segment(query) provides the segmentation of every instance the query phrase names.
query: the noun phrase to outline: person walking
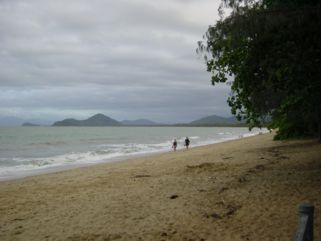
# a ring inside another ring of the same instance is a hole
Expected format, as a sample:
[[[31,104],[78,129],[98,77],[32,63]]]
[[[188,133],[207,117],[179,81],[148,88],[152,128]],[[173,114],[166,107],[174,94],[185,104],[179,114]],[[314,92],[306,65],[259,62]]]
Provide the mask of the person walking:
[[[186,137],[185,142],[186,149],[190,148],[189,147],[190,141],[188,137]]]
[[[174,139],[172,147],[175,152],[177,147],[177,143],[176,139]]]

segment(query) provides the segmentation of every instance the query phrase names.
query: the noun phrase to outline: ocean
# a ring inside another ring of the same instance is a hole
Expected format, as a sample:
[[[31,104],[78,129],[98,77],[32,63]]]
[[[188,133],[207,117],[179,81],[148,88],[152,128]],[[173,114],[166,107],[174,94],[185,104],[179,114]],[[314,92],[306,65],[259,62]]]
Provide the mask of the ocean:
[[[178,142],[178,150],[184,148],[183,144],[185,137],[189,137],[191,142],[190,147],[200,146],[255,135],[261,132],[266,132],[266,129],[254,129],[250,132],[248,128],[242,127],[13,127],[9,128],[0,128],[0,180],[5,180],[49,172],[53,170],[60,170],[99,163],[116,161],[126,159],[130,157],[153,153],[171,151],[172,142],[175,137]]]

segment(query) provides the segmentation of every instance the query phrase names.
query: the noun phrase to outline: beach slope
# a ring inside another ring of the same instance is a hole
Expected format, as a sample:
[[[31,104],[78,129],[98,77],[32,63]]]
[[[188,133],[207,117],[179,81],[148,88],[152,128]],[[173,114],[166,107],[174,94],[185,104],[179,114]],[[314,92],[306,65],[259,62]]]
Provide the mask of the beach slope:
[[[68,240],[72,241],[89,240],[254,240],[292,240],[298,223],[297,206],[305,200],[315,204],[315,240],[321,240],[321,145],[315,140],[289,141],[272,141],[272,133],[240,139],[223,143],[138,158],[129,160],[19,179],[0,183],[0,240]]]

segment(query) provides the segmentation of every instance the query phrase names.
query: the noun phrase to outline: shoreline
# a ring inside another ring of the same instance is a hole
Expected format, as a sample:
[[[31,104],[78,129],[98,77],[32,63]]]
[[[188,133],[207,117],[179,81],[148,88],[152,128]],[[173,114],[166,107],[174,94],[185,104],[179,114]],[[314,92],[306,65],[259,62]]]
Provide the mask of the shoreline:
[[[122,155],[105,159],[101,159],[100,161],[84,163],[75,163],[65,164],[50,166],[45,166],[37,168],[30,170],[23,170],[14,174],[5,176],[0,176],[0,182],[13,180],[33,176],[44,175],[52,173],[71,170],[73,169],[84,168],[96,165],[103,164],[126,161],[130,161],[130,160],[142,157],[152,156],[164,153],[171,152],[171,149],[167,150],[160,150],[148,152],[136,153],[132,153],[128,155]],[[210,143],[200,144],[190,147],[190,149],[204,146],[213,145],[220,143],[223,143],[240,139],[247,138],[262,134],[268,133],[267,129],[262,131],[254,133],[250,133],[245,135],[226,138],[214,141]],[[180,151],[185,149],[185,147],[181,147],[176,151]]]
[[[183,150],[136,158],[126,161],[96,165],[53,173],[0,182],[0,240],[65,240],[72,241],[95,240],[216,240],[224,241],[235,240],[290,240],[295,234],[298,219],[297,206],[305,200],[315,204],[315,240],[321,239],[321,196],[321,159],[321,144],[313,140],[283,141],[272,141],[272,133],[257,136]]]

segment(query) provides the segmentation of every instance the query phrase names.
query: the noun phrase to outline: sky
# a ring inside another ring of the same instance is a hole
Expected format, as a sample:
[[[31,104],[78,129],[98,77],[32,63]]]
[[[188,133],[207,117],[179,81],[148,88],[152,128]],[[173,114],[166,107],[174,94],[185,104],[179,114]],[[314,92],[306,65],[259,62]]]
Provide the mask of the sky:
[[[221,0],[164,0],[160,1],[144,0],[54,0],[0,0],[0,117],[11,116],[27,119],[59,120],[69,118],[85,119],[97,113],[102,113],[117,120],[145,118],[159,122],[167,123],[186,122],[210,115],[230,116],[230,110],[226,102],[230,88],[224,84],[213,87],[210,82],[210,74],[206,72],[206,66],[202,57],[196,54],[197,41],[201,40],[209,25],[213,25],[218,18],[218,7]]]

